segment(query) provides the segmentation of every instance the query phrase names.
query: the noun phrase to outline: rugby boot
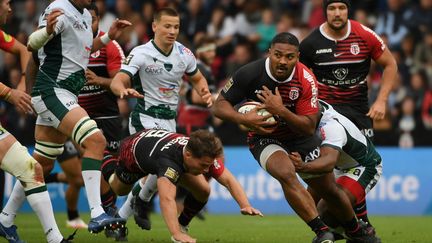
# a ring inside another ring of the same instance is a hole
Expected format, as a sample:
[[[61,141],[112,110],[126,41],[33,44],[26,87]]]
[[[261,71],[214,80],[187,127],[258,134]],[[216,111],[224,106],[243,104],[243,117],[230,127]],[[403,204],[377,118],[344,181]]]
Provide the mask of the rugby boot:
[[[98,233],[107,228],[118,228],[122,227],[126,224],[126,220],[122,218],[117,218],[109,215],[105,213],[103,213],[99,216],[91,219],[88,225],[88,231],[91,233]]]
[[[334,243],[335,241],[333,233],[329,231],[322,231],[317,234],[317,236],[313,239],[312,243]]]
[[[15,225],[9,226],[11,227],[6,227],[2,224],[0,222],[0,236],[4,237],[10,243],[26,243],[23,241],[21,241],[17,233],[17,228]]]
[[[139,198],[139,196],[135,196],[133,199],[132,203],[132,207],[134,210],[134,218],[137,225],[141,228],[146,230],[150,230],[151,228],[151,223],[149,215],[151,210],[151,204],[150,202],[146,202]]]

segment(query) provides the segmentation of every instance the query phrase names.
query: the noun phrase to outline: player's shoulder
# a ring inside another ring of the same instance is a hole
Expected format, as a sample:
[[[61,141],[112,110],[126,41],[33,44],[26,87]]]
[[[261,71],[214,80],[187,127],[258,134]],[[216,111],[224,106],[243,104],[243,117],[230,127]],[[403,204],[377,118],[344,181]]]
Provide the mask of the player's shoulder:
[[[175,41],[173,48],[174,50],[178,51],[178,53],[182,56],[187,56],[194,57],[194,55],[192,51],[187,47],[181,43],[177,41]]]
[[[377,35],[373,30],[366,26],[354,20],[349,20],[350,22],[351,28],[351,32],[353,32],[358,34],[361,36],[369,35],[371,34],[375,36],[377,36]]]
[[[312,32],[310,34],[301,41],[300,46],[304,46],[313,47],[317,42],[318,41],[324,38],[324,37],[321,33],[320,29],[322,25],[312,30]]]
[[[316,79],[312,71],[305,65],[299,61],[296,65],[296,70],[298,77],[298,79],[302,81],[306,81],[310,83],[312,83],[317,80]]]

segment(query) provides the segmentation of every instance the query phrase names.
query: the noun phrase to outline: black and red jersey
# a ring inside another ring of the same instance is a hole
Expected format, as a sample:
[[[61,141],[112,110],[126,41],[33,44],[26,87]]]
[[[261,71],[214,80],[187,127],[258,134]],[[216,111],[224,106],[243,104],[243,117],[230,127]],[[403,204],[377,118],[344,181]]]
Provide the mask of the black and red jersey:
[[[5,51],[10,52],[15,42],[15,38],[5,32],[0,29],[0,49],[4,50]]]
[[[117,101],[117,97],[108,90],[98,85],[85,85],[81,90],[78,99],[79,105],[85,109],[91,118],[109,117],[118,116],[119,112]],[[106,46],[95,52],[91,53],[89,61],[88,68],[97,75],[106,78],[110,78],[109,72],[111,72],[120,70],[122,60],[124,59],[124,54],[119,44],[115,41],[110,41]],[[98,36],[105,34],[100,32]]]
[[[260,101],[256,95],[261,92],[263,86],[265,86],[274,92],[277,86],[282,97],[283,103],[287,109],[298,115],[310,115],[318,113],[318,89],[316,79],[310,70],[300,62],[297,63],[290,77],[284,81],[278,81],[271,75],[270,68],[270,61],[268,57],[254,62],[247,64],[238,70],[226,84],[220,94],[233,106],[247,100]],[[287,140],[291,140],[305,136],[290,128],[285,122],[280,121],[277,128],[270,136],[278,139]],[[254,133],[249,133],[249,136],[254,136]]]
[[[347,34],[343,39],[336,40],[326,35],[323,29],[324,24],[312,32],[308,37],[304,39],[300,45],[300,61],[312,70],[318,81],[319,87],[319,98],[331,104],[353,104],[357,106],[362,106],[364,111],[368,107],[367,84],[367,77],[370,67],[371,59],[377,60],[382,54],[386,47],[381,38],[370,29],[353,20],[349,20],[347,24],[348,28]]]
[[[187,172],[184,166],[183,153],[184,148],[189,140],[185,135],[171,132],[164,130],[151,129],[141,131],[124,139],[121,143],[119,155],[118,159],[130,172],[142,172],[146,174],[154,174],[159,177],[163,176],[166,177],[175,184],[183,173]],[[224,166],[222,160],[215,160],[214,164],[210,166],[209,171],[206,176],[210,176],[216,178],[220,176],[224,170]]]

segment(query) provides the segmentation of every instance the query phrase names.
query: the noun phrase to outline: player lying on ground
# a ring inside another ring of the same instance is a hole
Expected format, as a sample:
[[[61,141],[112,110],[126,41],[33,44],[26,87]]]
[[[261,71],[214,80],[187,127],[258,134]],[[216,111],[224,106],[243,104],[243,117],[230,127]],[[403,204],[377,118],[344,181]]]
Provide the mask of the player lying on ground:
[[[320,105],[322,116],[316,132],[318,137],[322,140],[320,147],[321,152],[320,157],[312,161],[305,163],[297,152],[294,152],[289,155],[298,173],[320,174],[334,171],[336,181],[346,193],[350,201],[353,206],[365,200],[366,195],[377,183],[382,174],[382,168],[381,157],[368,137],[367,137],[347,118],[334,110],[332,106],[320,100]],[[327,204],[324,200],[320,200],[319,196],[312,188],[308,188],[318,205],[319,212],[323,220],[331,227],[338,227],[340,224],[328,209]],[[369,223],[366,230],[375,236],[375,230]],[[376,242],[380,242],[379,237]],[[350,240],[347,242],[356,242]]]
[[[199,212],[206,203],[210,193],[210,187],[202,174],[207,173],[215,166],[215,160],[223,158],[223,149],[220,140],[213,134],[204,130],[194,131],[188,138],[183,135],[162,130],[156,130],[152,129],[139,132],[123,140],[120,149],[117,167],[105,166],[103,172],[104,176],[109,181],[112,188],[118,195],[126,195],[132,188],[135,182],[147,174],[157,174],[157,186],[159,190],[161,211],[170,232],[173,240],[183,242],[194,242],[197,241],[181,230],[179,222],[175,200],[177,183],[188,189],[190,193],[187,198],[185,204],[189,205],[186,211],[193,215]],[[243,213],[253,215],[263,215],[259,211],[250,206],[244,193],[238,184],[230,184],[231,190],[238,194],[238,199]],[[184,224],[187,225],[192,217],[184,216]],[[223,181],[230,174],[226,174],[219,177]]]

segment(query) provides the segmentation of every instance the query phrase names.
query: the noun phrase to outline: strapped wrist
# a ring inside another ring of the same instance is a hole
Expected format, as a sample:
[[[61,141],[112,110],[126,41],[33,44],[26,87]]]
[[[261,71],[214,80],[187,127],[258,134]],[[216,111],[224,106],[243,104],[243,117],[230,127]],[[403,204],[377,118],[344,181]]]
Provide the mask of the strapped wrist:
[[[105,45],[107,45],[111,40],[111,39],[108,34],[109,33],[106,33],[100,37],[101,42]]]

